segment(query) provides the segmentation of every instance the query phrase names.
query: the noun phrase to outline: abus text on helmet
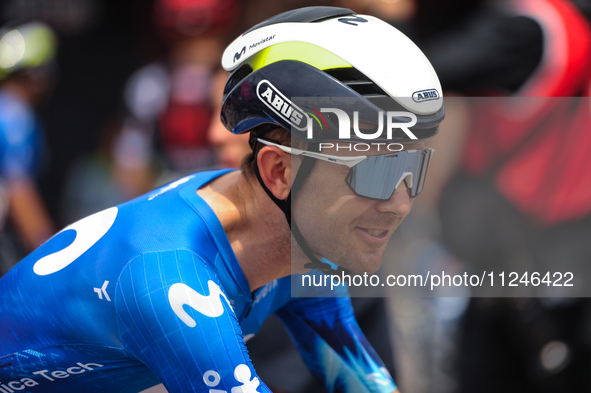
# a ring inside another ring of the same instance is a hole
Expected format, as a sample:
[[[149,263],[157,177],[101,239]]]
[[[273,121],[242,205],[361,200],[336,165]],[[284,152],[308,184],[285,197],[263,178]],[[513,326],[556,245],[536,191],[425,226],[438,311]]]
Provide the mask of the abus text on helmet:
[[[262,80],[257,86],[257,97],[268,107],[287,122],[297,129],[302,131],[306,129],[305,124],[302,124],[302,120],[308,120],[308,126],[310,122],[306,114],[296,105],[284,95],[267,80]]]
[[[383,119],[385,113],[386,121],[386,139],[392,139],[393,129],[399,128],[412,140],[419,139],[408,129],[416,124],[417,120],[416,115],[410,112],[402,111],[390,111],[386,112],[382,111],[377,111],[378,128],[375,132],[369,133],[361,133],[359,126],[359,115],[357,111],[353,111],[353,123],[347,113],[343,110],[335,108],[321,108],[319,112],[328,113],[333,113],[338,117],[339,139],[346,140],[351,140],[351,123],[353,126],[353,131],[358,139],[369,140],[382,138],[384,123]],[[259,99],[269,108],[293,127],[300,131],[307,131],[307,139],[313,139],[313,123],[310,118],[305,112],[282,93],[269,80],[263,80],[258,83],[256,91]],[[407,118],[411,120],[400,122],[394,119]]]

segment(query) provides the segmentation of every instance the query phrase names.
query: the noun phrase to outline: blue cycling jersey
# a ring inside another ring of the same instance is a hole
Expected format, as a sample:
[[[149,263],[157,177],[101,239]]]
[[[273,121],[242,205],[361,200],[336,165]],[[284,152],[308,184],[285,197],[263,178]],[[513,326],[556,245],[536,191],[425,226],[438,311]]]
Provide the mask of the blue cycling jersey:
[[[396,386],[356,324],[348,298],[291,298],[289,277],[274,281],[252,293],[223,229],[214,212],[196,193],[196,189],[228,171],[198,173],[181,179],[125,204],[96,213],[67,227],[29,255],[0,280],[0,393],[27,392],[91,393],[140,392],[163,382],[168,392],[248,393],[271,392],[257,375],[247,353],[244,337],[256,333],[267,316],[275,312],[288,328],[311,372],[322,379],[330,392],[393,392]]]

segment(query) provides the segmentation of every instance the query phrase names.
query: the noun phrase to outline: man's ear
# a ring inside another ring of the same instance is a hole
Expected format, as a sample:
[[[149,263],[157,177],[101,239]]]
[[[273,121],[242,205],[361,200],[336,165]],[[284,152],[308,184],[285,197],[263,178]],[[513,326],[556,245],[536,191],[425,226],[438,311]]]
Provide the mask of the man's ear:
[[[274,146],[264,146],[259,152],[257,156],[257,163],[262,180],[275,197],[280,200],[286,200],[289,195],[291,187],[291,155]]]

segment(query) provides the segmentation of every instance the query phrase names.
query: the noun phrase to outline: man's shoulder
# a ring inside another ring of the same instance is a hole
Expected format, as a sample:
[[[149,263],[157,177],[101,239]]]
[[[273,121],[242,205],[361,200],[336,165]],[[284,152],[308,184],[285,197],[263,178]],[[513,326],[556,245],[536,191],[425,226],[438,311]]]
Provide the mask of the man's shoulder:
[[[86,217],[67,226],[19,263],[18,268],[28,271],[39,277],[56,277],[65,274],[71,277],[83,276],[88,277],[109,272],[115,274],[121,271],[127,263],[139,255],[166,250],[190,250],[199,252],[204,258],[215,258],[216,252],[210,225],[207,221],[213,213],[203,201],[199,201],[196,191],[200,184],[216,177],[216,173],[199,173],[180,179],[124,204],[106,209]]]
[[[179,195],[190,204],[200,204],[194,202],[199,202],[200,198],[197,197],[196,191],[204,185],[219,177],[232,171],[234,169],[223,169],[219,170],[215,170],[198,172],[175,179],[131,201],[132,202],[146,201],[154,203],[159,202],[163,203],[170,202],[171,199],[166,197],[173,197]]]
[[[113,220],[112,226],[105,235],[104,247],[115,247],[120,250],[129,250],[124,259],[128,261],[142,254],[172,250],[189,250],[197,252],[206,258],[211,254],[215,259],[215,250],[210,250],[214,245],[211,240],[219,234],[218,227],[214,225],[215,215],[209,206],[197,194],[197,189],[224,173],[224,171],[215,171],[197,173],[175,180],[131,201],[96,214],[104,217],[107,221]],[[104,219],[99,217],[91,220],[90,216],[81,221],[98,221]]]
[[[103,210],[70,224],[25,258],[0,281],[0,293],[7,296],[21,288],[32,288],[26,294],[27,298],[48,297],[44,290],[32,291],[33,288],[52,288],[51,297],[57,299],[70,299],[79,298],[81,293],[88,294],[90,300],[103,300],[113,296],[112,290],[126,266],[140,256],[156,256],[162,259],[164,251],[169,261],[174,257],[175,250],[185,250],[212,265],[218,255],[220,246],[216,241],[220,238],[219,228],[212,224],[215,215],[195,193],[200,184],[220,174],[205,173],[190,176],[164,186],[130,202]],[[185,251],[178,253],[184,262]]]
[[[118,211],[112,241],[142,243],[138,245],[142,253],[157,250],[166,250],[175,248],[193,249],[204,242],[202,238],[225,236],[217,217],[211,208],[197,193],[198,189],[216,178],[228,172],[228,170],[195,173],[170,182],[135,199],[116,207]]]

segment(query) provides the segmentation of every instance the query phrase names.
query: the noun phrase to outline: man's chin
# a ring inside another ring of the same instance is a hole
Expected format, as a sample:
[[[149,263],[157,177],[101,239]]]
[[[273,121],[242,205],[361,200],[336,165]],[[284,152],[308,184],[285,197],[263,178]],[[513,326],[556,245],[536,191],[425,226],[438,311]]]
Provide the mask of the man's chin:
[[[374,258],[354,261],[348,261],[341,266],[349,270],[355,274],[374,274],[380,267],[382,263],[383,258],[383,254],[379,257]]]

